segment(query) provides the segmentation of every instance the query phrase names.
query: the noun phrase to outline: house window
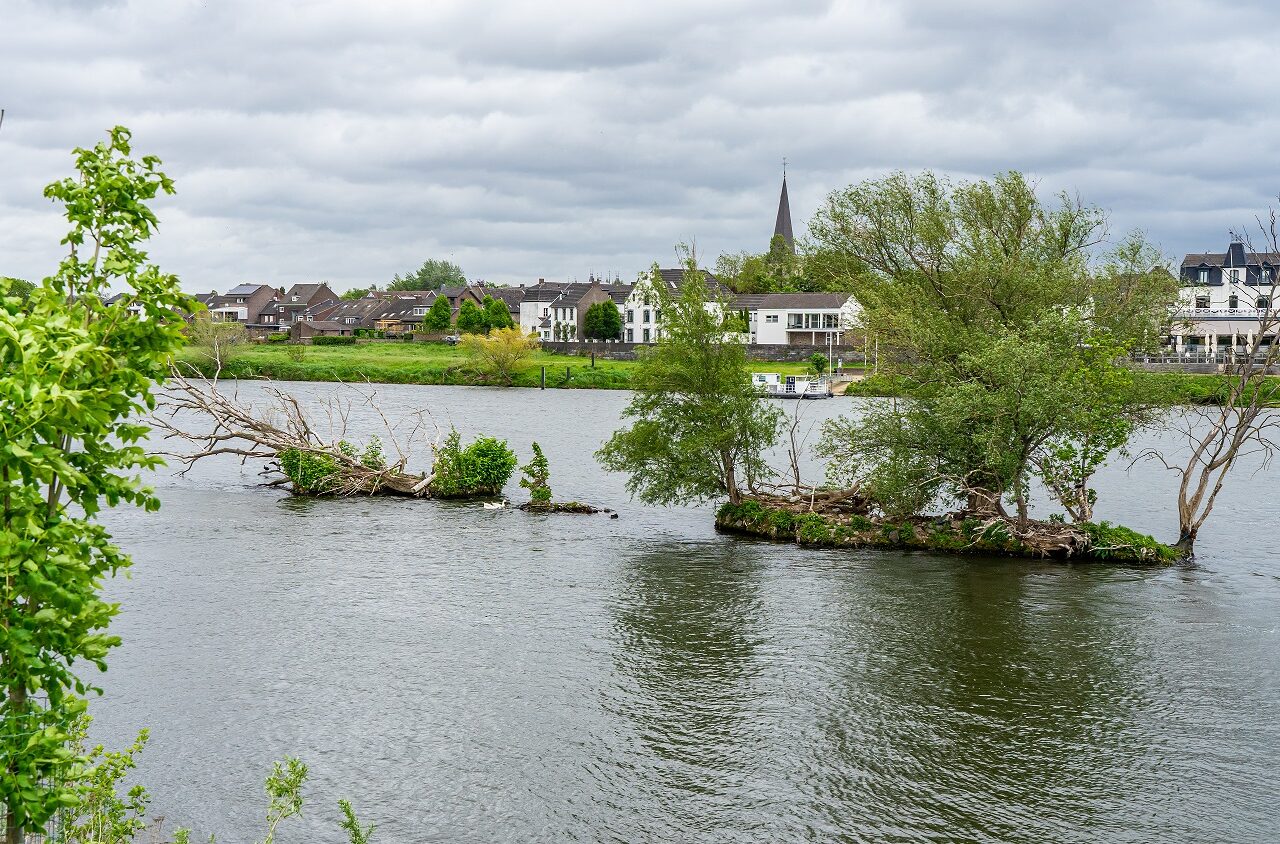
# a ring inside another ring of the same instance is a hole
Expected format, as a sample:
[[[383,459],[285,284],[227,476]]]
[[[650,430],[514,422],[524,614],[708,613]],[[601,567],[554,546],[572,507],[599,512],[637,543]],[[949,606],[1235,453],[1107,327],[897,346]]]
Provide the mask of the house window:
[[[1239,307],[1238,295],[1233,294],[1228,297],[1228,308],[1235,309]]]
[[[291,301],[295,302],[299,301],[299,296],[295,295],[291,296]]]
[[[653,319],[656,324],[660,319],[660,309],[655,309],[653,313]]]
[[[238,297],[236,300],[237,303],[242,304],[246,301],[244,297]]]
[[[650,323],[650,311],[646,309],[642,313],[642,323]],[[647,329],[646,331],[646,341],[647,339]]]
[[[1198,272],[1198,283],[1203,285],[1209,283],[1209,270],[1201,268]]]
[[[1208,309],[1210,306],[1210,301],[1208,296],[1197,296],[1195,299],[1195,309]]]
[[[1260,275],[1262,284],[1272,284],[1274,281],[1274,269],[1270,268],[1263,268]]]
[[[626,314],[625,321],[629,323],[634,322],[634,309],[627,309]]]
[[[1228,272],[1228,279],[1230,283],[1235,284],[1240,282],[1240,269],[1230,269]]]
[[[634,329],[629,326],[626,330],[626,342],[630,343],[634,342]]]
[[[544,307],[542,310],[542,314],[543,318],[548,316],[550,311],[549,308]]]
[[[650,329],[646,328],[643,331],[642,338],[644,343],[650,343]]]
[[[357,324],[359,321],[359,319],[354,317],[347,317],[344,321],[346,324],[351,325]]]
[[[766,315],[765,320],[766,323],[775,323],[775,324],[779,322],[779,316],[775,314],[770,315]]]
[[[1256,301],[1256,308],[1264,310],[1271,308],[1271,298],[1268,296],[1259,296]]]

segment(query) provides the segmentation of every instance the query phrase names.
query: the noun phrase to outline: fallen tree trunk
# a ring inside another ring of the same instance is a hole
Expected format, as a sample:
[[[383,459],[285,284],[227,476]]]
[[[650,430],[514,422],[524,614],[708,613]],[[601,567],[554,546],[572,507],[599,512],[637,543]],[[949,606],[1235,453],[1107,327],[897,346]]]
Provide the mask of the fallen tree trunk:
[[[270,400],[267,407],[257,409],[220,390],[217,379],[197,375],[192,379],[175,369],[161,393],[154,422],[166,441],[179,440],[192,444],[195,450],[160,452],[184,465],[179,474],[186,474],[199,460],[218,455],[238,456],[242,463],[250,459],[267,459],[267,472],[281,474],[271,485],[289,485],[294,494],[332,496],[369,495],[429,496],[432,474],[408,472],[408,453],[414,442],[421,439],[429,415],[418,413],[407,431],[397,431],[373,402],[374,394],[357,392],[361,406],[371,407],[384,422],[386,441],[376,435],[359,448],[346,439],[347,421],[355,403],[336,397],[323,404],[332,431],[327,439],[317,433],[308,415],[296,398],[268,384],[263,389]],[[185,427],[192,416],[213,422],[210,429],[196,432]],[[396,453],[390,461],[383,450],[388,446]],[[433,451],[439,441],[439,430],[431,446]]]

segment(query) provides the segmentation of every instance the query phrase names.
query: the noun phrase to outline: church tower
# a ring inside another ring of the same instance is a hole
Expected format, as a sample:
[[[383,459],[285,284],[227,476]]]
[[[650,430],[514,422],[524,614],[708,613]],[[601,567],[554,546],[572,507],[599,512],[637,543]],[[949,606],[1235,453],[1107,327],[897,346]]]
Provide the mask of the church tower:
[[[777,214],[773,236],[782,236],[789,251],[794,252],[794,239],[789,204],[785,167],[784,162],[783,178]]]

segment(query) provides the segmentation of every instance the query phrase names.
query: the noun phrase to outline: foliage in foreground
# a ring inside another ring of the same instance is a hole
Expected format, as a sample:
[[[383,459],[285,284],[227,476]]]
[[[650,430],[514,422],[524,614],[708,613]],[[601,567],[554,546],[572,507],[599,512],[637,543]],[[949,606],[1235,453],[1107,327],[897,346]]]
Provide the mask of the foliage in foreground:
[[[712,299],[703,274],[691,258],[679,291],[673,294],[660,284],[654,285],[663,317],[663,329],[657,345],[643,352],[632,380],[636,393],[623,412],[631,427],[616,432],[595,455],[607,470],[629,473],[626,490],[647,504],[674,504],[709,500],[725,496],[737,503],[743,485],[750,487],[769,472],[763,457],[777,439],[781,416],[779,409],[764,404],[752,385],[743,345],[725,336],[722,325],[723,304]]]
[[[92,667],[105,670],[107,654],[120,640],[105,631],[118,606],[101,598],[102,581],[131,565],[96,518],[100,510],[123,502],[154,511],[160,502],[136,473],[161,464],[142,444],[149,428],[135,421],[154,408],[153,385],[165,378],[168,361],[184,344],[182,313],[195,311],[195,302],[181,293],[177,279],[149,263],[140,245],[156,230],[157,219],[147,202],[174,189],[154,157],[131,158],[130,131],[116,126],[104,143],[75,151],[76,175],[47,186],[45,196],[62,204],[71,227],[63,242],[70,249],[55,273],[31,291],[25,306],[14,296],[0,299],[0,570],[5,587],[0,594],[0,803],[7,807],[6,841],[19,842],[24,831],[37,831],[57,809],[76,805],[85,760],[67,746],[89,693],[98,691],[89,678]],[[111,286],[127,292],[113,305],[103,303]]]
[[[505,441],[490,437],[480,437],[463,449],[459,433],[452,429],[436,453],[430,490],[433,496],[439,498],[456,498],[494,496],[499,495],[515,470],[517,458]]]

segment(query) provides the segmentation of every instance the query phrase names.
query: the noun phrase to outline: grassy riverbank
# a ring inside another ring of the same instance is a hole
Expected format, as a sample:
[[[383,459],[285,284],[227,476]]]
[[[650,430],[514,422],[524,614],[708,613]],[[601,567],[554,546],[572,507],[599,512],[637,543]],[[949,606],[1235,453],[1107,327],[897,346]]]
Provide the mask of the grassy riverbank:
[[[277,380],[446,385],[478,385],[486,383],[471,367],[465,354],[458,348],[438,343],[379,342],[342,346],[293,347],[284,345],[258,344],[237,349],[222,376],[248,378],[267,377]],[[558,355],[537,351],[516,375],[514,386],[539,387],[542,367],[546,367],[546,387],[553,388],[628,389],[636,362],[597,359],[593,368],[589,357]],[[1225,385],[1224,378],[1215,375],[1140,372],[1139,377],[1155,399],[1172,404],[1212,404]],[[850,385],[847,395],[866,396],[902,395],[901,385],[884,377],[870,377]],[[752,361],[752,371],[799,375],[808,373],[808,364]],[[181,354],[181,360],[211,375],[212,363],[204,350],[190,346]],[[1271,379],[1276,388],[1276,403],[1280,405],[1280,379]],[[299,349],[303,349],[300,360],[289,357]]]
[[[277,380],[393,383],[398,384],[477,385],[485,383],[473,370],[465,354],[460,349],[439,343],[380,342],[341,346],[312,346],[304,347],[264,344],[240,347],[224,367],[222,377],[267,377]],[[584,388],[627,389],[637,364],[633,362],[597,359],[593,368],[590,357],[559,355],[537,351],[515,376],[514,386],[539,387],[542,369],[546,367],[546,386],[550,388]],[[807,363],[752,362],[752,370],[800,375],[808,371]],[[212,362],[204,349],[189,347],[182,353],[181,360],[211,375]],[[298,349],[303,349],[301,358],[296,360],[289,356]]]

